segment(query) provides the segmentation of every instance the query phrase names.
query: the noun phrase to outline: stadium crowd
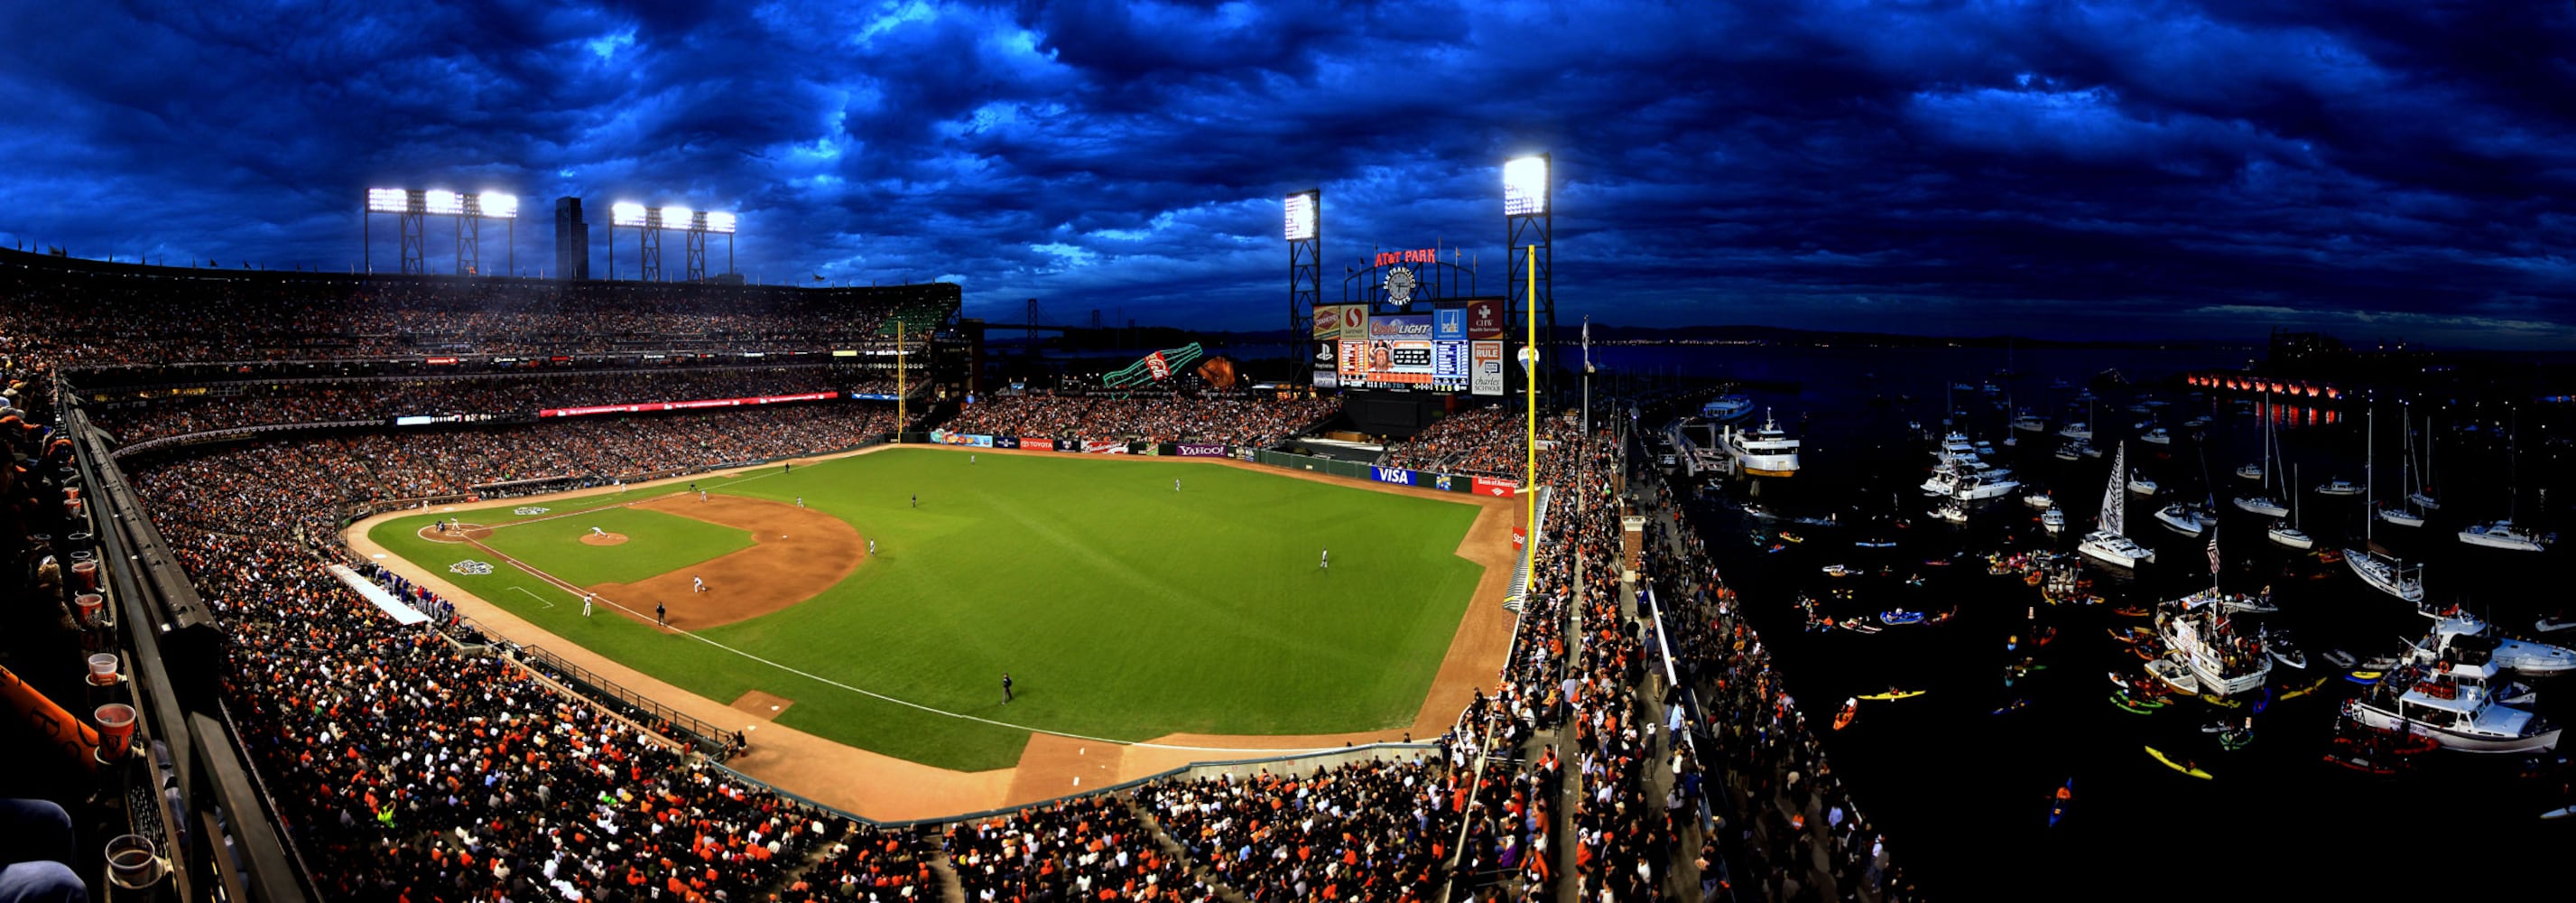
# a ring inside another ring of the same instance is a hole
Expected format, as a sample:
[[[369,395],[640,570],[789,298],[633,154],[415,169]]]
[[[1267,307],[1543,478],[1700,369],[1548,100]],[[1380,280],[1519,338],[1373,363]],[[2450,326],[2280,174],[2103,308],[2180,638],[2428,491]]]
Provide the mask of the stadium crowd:
[[[1120,796],[1100,795],[1023,808],[1007,814],[951,826],[946,833],[946,845],[966,898],[971,901],[1163,901],[1167,903],[1209,903],[1218,899],[1214,889],[1191,875],[1189,869],[1158,846],[1150,830]]]
[[[1259,448],[1271,446],[1337,411],[1338,398],[1304,398],[1282,401],[1265,394],[1146,397],[1128,397],[1063,394],[1021,394],[995,396],[964,407],[945,427],[952,432],[980,435],[1044,437],[1061,440],[1129,440],[1218,443]]]
[[[742,368],[430,378],[391,378],[265,383],[229,387],[226,395],[179,395],[87,405],[95,422],[125,444],[212,430],[262,425],[363,421],[385,422],[399,416],[535,414],[546,409],[832,392],[892,395],[895,381],[828,365],[782,368]]]
[[[1433,898],[1442,877],[1441,867],[1456,833],[1462,776],[1418,755],[1410,760],[1374,760],[1318,769],[1309,775],[1258,773],[1245,779],[1171,780],[1155,782],[1135,792],[1135,798],[1217,880],[1252,901],[1425,900]]]
[[[298,359],[492,353],[573,354],[641,347],[702,350],[771,350],[846,347],[876,341],[899,318],[918,328],[954,316],[960,298],[955,286],[934,284],[877,288],[808,289],[755,285],[345,276],[180,268],[134,269],[5,252],[0,262],[0,350],[42,366],[223,360]]]
[[[1524,426],[1521,413],[1504,406],[1489,406],[1456,413],[1434,422],[1409,439],[1392,444],[1378,462],[1384,466],[1519,480],[1525,467]]]

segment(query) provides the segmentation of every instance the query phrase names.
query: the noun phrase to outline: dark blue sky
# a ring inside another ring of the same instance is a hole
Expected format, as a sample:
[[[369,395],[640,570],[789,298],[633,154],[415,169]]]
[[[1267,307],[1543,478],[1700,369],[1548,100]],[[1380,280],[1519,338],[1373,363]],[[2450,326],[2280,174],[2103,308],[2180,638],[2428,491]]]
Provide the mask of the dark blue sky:
[[[346,269],[359,259],[361,192],[371,185],[515,190],[536,214],[562,193],[585,197],[597,224],[618,198],[740,211],[739,267],[753,279],[960,280],[971,314],[1013,318],[1031,296],[1061,321],[1105,314],[1209,328],[1273,327],[1284,318],[1280,194],[1323,187],[1328,283],[1373,247],[1464,246],[1500,281],[1499,162],[1542,149],[1558,160],[1557,289],[1563,321],[1747,323],[1941,333],[2249,337],[2274,324],[2322,327],[2356,340],[2401,336],[2447,344],[2576,346],[2576,4],[2534,3],[1449,3],[542,3],[487,0],[467,3],[10,3],[0,10],[0,242],[64,246],[80,257],[159,255]],[[551,266],[551,221],[538,214],[519,230],[520,267]],[[379,220],[375,261],[391,267],[391,220]]]

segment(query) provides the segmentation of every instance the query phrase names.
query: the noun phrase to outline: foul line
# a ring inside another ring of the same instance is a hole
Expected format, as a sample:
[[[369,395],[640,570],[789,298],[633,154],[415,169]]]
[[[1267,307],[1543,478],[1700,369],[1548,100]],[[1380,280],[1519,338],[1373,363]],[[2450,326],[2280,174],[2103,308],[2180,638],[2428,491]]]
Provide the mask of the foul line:
[[[1143,748],[1203,752],[1255,752],[1294,754],[1339,750],[1344,747],[1282,748],[1253,748],[1174,745],[1092,736],[1047,729],[944,710],[850,685],[723,644],[692,632],[657,624],[663,630],[710,646],[769,667],[850,692],[932,714],[1014,730],[1059,736],[1079,740]],[[568,592],[587,593],[582,589],[497,551],[477,540],[467,539],[467,543],[481,549],[521,570]],[[600,595],[595,601],[627,613],[639,620],[645,620],[641,612]]]

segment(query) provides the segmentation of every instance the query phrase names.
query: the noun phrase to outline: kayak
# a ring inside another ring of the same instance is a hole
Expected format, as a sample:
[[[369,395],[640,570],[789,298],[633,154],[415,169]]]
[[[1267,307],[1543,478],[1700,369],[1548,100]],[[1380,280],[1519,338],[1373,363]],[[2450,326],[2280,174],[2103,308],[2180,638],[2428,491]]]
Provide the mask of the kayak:
[[[2576,815],[2576,805],[2571,805],[2539,814],[2539,818],[2552,820],[2567,817],[2571,815]],[[2054,815],[2051,822],[2054,823]]]
[[[1925,616],[1922,612],[1908,612],[1891,611],[1880,614],[1881,621],[1892,626],[1914,624],[1922,621]]]
[[[2114,614],[2124,617],[2139,618],[2147,617],[2150,612],[2146,609],[2134,606],[2129,606],[2115,609]]]
[[[2377,683],[2384,673],[2379,671],[2356,671],[2347,675],[2346,679],[2359,684],[2368,685]]]
[[[1837,713],[1833,721],[1833,729],[1838,731],[1850,725],[1856,717],[1856,709],[1846,708]]]
[[[1921,690],[1892,690],[1887,692],[1857,696],[1858,699],[1869,700],[1898,700],[1922,695],[1927,691]]]
[[[2146,745],[2145,751],[2159,762],[2179,772],[2205,780],[2214,778],[2211,774],[2196,767],[2176,762],[2154,747]]]
[[[2231,751],[2241,749],[2253,743],[2254,737],[2250,730],[2246,730],[2221,734],[2219,740],[2220,745],[2223,749]]]
[[[2312,693],[2323,687],[2329,679],[2322,678],[2304,687],[2297,687],[2284,691],[2279,698],[2285,700]]]
[[[2132,699],[2116,693],[2109,696],[2114,705],[2130,713],[2144,715],[2153,713],[2155,706],[2141,705]]]
[[[2024,697],[2015,699],[2003,706],[1993,710],[1992,715],[2004,715],[2027,707],[2032,703],[2031,699]]]
[[[2241,708],[2246,704],[2241,701],[2204,693],[2200,698],[2204,701],[2211,704],[2227,708]]]
[[[2049,819],[2050,828],[2056,826],[2066,814],[2071,801],[2073,779],[2069,778],[2063,788],[2053,796]],[[2544,814],[2543,818],[2553,818],[2558,816]]]

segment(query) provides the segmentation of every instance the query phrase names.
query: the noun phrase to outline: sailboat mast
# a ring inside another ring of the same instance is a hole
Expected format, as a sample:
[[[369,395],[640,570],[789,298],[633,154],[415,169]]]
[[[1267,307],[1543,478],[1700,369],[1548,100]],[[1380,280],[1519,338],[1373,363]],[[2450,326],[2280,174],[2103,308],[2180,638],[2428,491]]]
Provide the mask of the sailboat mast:
[[[2375,508],[2375,403],[2366,400],[2368,407],[2366,419],[2365,498],[2365,549],[2371,544],[2374,536],[2373,526],[2378,517]]]

